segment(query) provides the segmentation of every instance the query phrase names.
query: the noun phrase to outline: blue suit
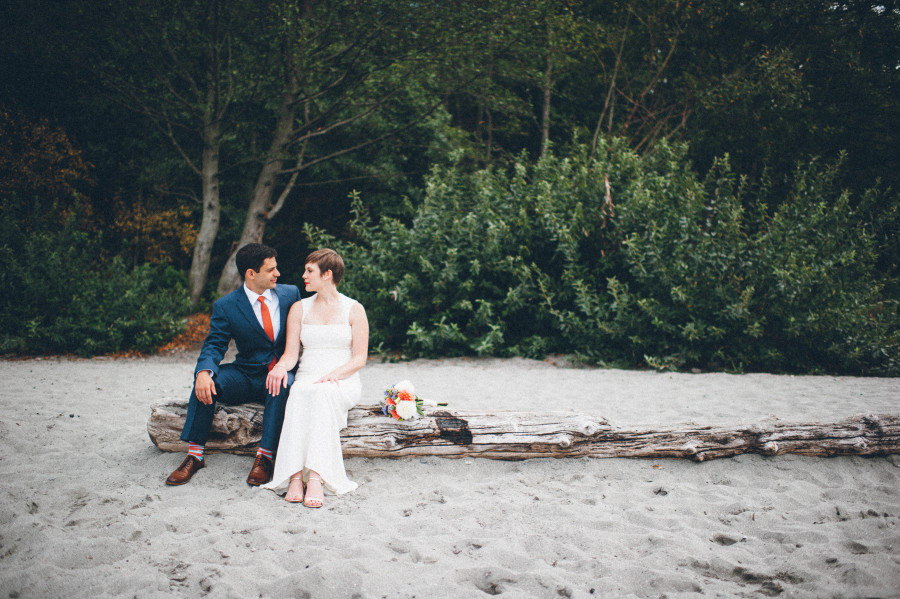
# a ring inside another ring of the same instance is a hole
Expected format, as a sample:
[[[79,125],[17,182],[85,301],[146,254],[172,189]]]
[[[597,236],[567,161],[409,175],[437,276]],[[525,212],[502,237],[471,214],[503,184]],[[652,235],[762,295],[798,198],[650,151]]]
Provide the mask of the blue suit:
[[[298,287],[291,285],[276,285],[274,291],[278,299],[280,327],[278,335],[274,341],[270,339],[257,319],[243,286],[216,301],[213,306],[209,333],[204,342],[193,374],[206,370],[212,371],[216,391],[211,405],[201,403],[192,389],[186,419],[181,437],[183,441],[205,445],[208,439],[216,403],[237,404],[252,402],[264,403],[263,428],[260,446],[275,452],[280,435],[288,393],[294,377],[293,373],[288,373],[288,386],[275,397],[267,393],[265,386],[269,363],[284,354],[287,316],[292,305],[301,299]],[[227,364],[220,364],[233,338],[238,352],[234,361]]]

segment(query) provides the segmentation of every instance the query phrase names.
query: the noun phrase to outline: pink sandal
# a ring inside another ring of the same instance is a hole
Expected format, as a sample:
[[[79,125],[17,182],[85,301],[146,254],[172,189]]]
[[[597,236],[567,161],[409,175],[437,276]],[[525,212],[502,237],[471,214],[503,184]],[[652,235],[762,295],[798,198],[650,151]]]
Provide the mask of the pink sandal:
[[[294,477],[290,477],[290,482],[287,494],[285,496],[285,501],[292,503],[298,503],[303,502],[304,498],[304,487],[303,482],[302,475]],[[292,496],[291,492],[291,488],[295,485],[292,484],[299,481],[300,487],[299,494],[295,493]]]
[[[323,504],[324,494],[324,489],[322,485],[322,480],[320,476],[311,475],[307,483],[307,491],[306,496],[303,502],[304,506],[311,508],[321,508]],[[309,491],[310,484],[314,481],[318,482],[321,492],[321,496],[319,497],[314,496],[310,497]]]

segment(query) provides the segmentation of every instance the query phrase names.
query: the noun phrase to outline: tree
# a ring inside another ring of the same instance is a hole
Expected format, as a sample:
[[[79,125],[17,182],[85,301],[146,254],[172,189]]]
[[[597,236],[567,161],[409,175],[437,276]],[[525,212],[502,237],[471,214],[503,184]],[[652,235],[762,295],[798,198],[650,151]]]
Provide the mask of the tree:
[[[223,3],[217,0],[187,2],[136,2],[123,7],[109,5],[117,27],[107,35],[104,81],[115,97],[145,115],[170,142],[187,167],[200,179],[202,215],[190,272],[191,301],[198,302],[205,287],[222,210],[221,189],[226,184],[242,197],[246,211],[240,236],[228,251],[231,255],[245,243],[262,240],[268,224],[294,196],[299,177],[328,162],[399,135],[440,107],[442,92],[454,77],[437,75],[441,70],[457,72],[456,46],[474,43],[463,35],[485,27],[484,8],[343,0],[319,4],[313,0]],[[222,294],[236,287],[240,279],[229,256],[220,277],[217,292]]]
[[[664,137],[683,129],[688,95],[685,90],[669,84],[671,61],[685,25],[686,11],[679,3],[582,1],[565,3],[537,0],[523,4],[512,22],[494,31],[493,43],[484,48],[482,79],[461,101],[449,107],[459,122],[487,146],[486,161],[496,152],[511,158],[524,149],[538,157],[545,152],[549,140],[568,141],[574,131],[590,131],[596,148],[599,135],[628,137],[636,148],[645,150]],[[473,102],[477,106],[476,119],[469,116]]]
[[[661,2],[657,0],[507,0],[491,3],[420,3],[278,0],[269,2],[205,0],[120,2],[116,0],[10,0],[0,10],[17,26],[0,40],[0,85],[32,121],[63,128],[83,149],[102,191],[94,195],[95,214],[129,213],[129,209],[189,210],[197,232],[190,286],[195,300],[215,287],[204,282],[224,266],[220,292],[237,280],[226,258],[245,241],[264,239],[305,249],[295,232],[305,221],[327,218],[331,231],[345,226],[346,195],[357,185],[373,211],[409,215],[424,195],[418,176],[452,155],[464,169],[499,162],[510,166],[523,151],[539,157],[550,140],[560,147],[573,138],[591,141],[596,152],[602,137],[621,136],[646,155],[663,139],[685,139],[697,170],[706,171],[717,157],[729,153],[731,166],[755,184],[781,186],[784,197],[796,164],[817,153],[831,159],[847,148],[843,180],[867,206],[881,239],[894,238],[896,191],[866,196],[860,191],[881,179],[885,188],[900,186],[896,136],[900,118],[896,42],[900,14],[891,4],[812,1],[774,5],[728,0]],[[879,262],[895,272],[896,250],[890,250]],[[759,195],[748,191],[743,198],[750,208]],[[97,94],[97,80],[105,82],[106,95]]]
[[[190,300],[196,304],[204,292],[214,242],[219,229],[220,213],[221,143],[230,130],[229,118],[235,103],[252,92],[252,85],[241,85],[236,76],[252,69],[252,62],[246,60],[247,22],[254,14],[254,2],[230,3],[226,7],[218,0],[198,0],[191,2],[137,2],[126,5],[111,1],[103,6],[109,17],[105,22],[111,24],[97,51],[102,60],[101,80],[116,100],[146,116],[170,142],[189,170],[200,179],[201,221],[194,246],[189,276]]]
[[[275,81],[281,84],[271,92],[279,98],[269,149],[263,156],[240,236],[223,268],[216,292],[221,295],[237,287],[241,281],[233,260],[234,252],[247,243],[261,241],[268,223],[279,213],[294,190],[299,176],[318,165],[394,137],[422,120],[441,104],[440,90],[435,88],[434,68],[446,57],[446,44],[455,42],[442,28],[455,21],[440,7],[399,6],[394,3],[333,2],[320,4],[307,0],[298,6],[286,2],[278,8],[284,30],[279,42],[280,59],[275,70]]]
[[[78,195],[78,189],[90,181],[91,164],[84,159],[82,151],[71,140],[63,129],[53,126],[45,119],[35,122],[16,109],[0,104],[0,178],[0,196],[17,194],[28,201],[44,202],[43,209],[49,210],[51,201],[62,201],[61,212],[67,212]]]
[[[897,35],[900,30],[900,11],[888,4],[858,1],[839,3],[817,0],[798,3],[759,4],[727,1],[708,4],[693,25],[686,43],[708,64],[715,66],[717,85],[704,84],[696,95],[694,116],[688,133],[693,155],[702,169],[723,153],[729,153],[735,169],[757,179],[767,167],[774,179],[784,181],[798,162],[813,154],[836,158],[841,150],[847,150],[847,182],[860,192],[879,178],[896,189],[900,183],[900,159],[892,149],[900,123],[900,75],[898,71]]]

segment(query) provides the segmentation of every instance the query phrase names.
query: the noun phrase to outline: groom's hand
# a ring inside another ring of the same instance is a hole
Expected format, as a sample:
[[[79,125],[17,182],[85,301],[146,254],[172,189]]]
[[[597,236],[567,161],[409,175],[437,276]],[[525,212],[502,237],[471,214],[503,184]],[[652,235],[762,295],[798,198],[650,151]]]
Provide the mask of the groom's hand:
[[[212,396],[216,394],[215,385],[209,371],[202,371],[197,373],[195,383],[195,393],[199,401],[204,404],[208,405],[212,403]]]

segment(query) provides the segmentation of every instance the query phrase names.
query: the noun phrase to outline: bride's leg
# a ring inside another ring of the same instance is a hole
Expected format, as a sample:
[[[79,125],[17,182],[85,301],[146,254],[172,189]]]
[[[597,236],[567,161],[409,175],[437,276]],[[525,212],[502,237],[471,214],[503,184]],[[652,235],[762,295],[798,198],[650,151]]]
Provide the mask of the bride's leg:
[[[290,477],[290,479],[288,490],[285,496],[285,501],[295,503],[302,502],[304,498],[304,488],[302,476],[302,469]]]
[[[324,498],[324,490],[322,484],[322,480],[319,474],[314,471],[310,471],[309,477],[307,483],[307,490],[304,502],[304,506],[312,508],[318,508],[322,507]]]

